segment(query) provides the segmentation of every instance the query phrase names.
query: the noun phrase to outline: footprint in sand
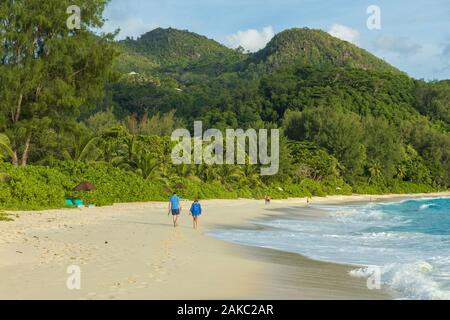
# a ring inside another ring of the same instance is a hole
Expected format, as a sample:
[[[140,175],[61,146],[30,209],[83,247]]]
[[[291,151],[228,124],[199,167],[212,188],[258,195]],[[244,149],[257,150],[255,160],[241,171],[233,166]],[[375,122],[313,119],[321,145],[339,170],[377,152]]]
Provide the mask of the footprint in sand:
[[[175,260],[175,258],[172,254],[168,253],[166,255],[169,260]]]
[[[121,284],[119,283],[117,283],[113,285],[109,288],[114,289],[120,289],[121,288]]]

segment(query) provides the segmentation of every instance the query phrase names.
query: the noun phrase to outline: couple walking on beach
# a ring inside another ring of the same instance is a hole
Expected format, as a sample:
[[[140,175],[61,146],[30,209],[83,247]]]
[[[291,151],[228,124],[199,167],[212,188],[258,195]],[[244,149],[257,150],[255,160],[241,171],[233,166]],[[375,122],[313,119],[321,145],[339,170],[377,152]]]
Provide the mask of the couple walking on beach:
[[[180,203],[180,200],[177,194],[174,192],[172,196],[170,197],[169,202],[169,212],[168,214],[172,213],[174,227],[178,226],[178,219],[181,213],[182,207]],[[198,225],[198,219],[199,217],[202,213],[202,208],[198,200],[196,199],[195,199],[191,206],[189,212],[193,219],[193,225],[194,229],[197,229]]]

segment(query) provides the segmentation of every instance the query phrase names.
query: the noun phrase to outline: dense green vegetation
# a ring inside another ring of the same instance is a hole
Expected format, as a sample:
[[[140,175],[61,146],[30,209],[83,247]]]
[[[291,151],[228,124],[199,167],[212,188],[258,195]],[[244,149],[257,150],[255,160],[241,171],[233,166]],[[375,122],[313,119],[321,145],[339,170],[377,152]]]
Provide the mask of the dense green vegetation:
[[[292,29],[279,33],[262,51],[246,55],[241,49],[233,50],[203,36],[173,29],[157,29],[135,39],[113,42],[113,35],[95,35],[89,30],[102,24],[101,16],[106,0],[79,1],[90,9],[84,12],[82,29],[70,31],[65,26],[65,11],[70,1],[50,0],[44,5],[38,0],[7,2],[0,4],[0,177],[0,209],[33,209],[62,207],[66,197],[80,197],[98,205],[131,201],[164,200],[175,189],[185,198],[212,198],[263,197],[266,193],[275,198],[331,194],[428,192],[447,189],[450,185],[450,81],[425,82],[413,79],[367,52],[318,30]],[[205,128],[281,128],[280,171],[276,176],[261,177],[257,165],[172,165],[170,156],[173,145],[169,137],[174,129],[184,127],[192,129],[193,120],[202,120]],[[71,191],[77,182],[89,180],[98,188],[94,192],[75,194]],[[23,12],[20,16],[7,16],[8,12]]]
[[[248,67],[260,68],[265,71],[269,71],[295,63],[299,65],[322,69],[329,67],[339,67],[397,73],[401,72],[382,60],[359,48],[345,41],[332,37],[324,31],[305,28],[302,29],[294,28],[285,31],[277,35],[268,43],[266,47],[253,55],[246,61],[246,65],[257,65]]]
[[[128,38],[120,42],[126,54],[123,57],[128,60],[129,64],[131,60],[129,54],[134,55],[138,54],[146,60],[147,67],[146,71],[148,72],[151,66],[153,72],[166,72],[172,69],[179,70],[187,67],[191,69],[204,70],[211,67],[223,69],[226,66],[243,60],[244,55],[238,51],[232,50],[222,45],[215,41],[194,33],[187,31],[182,31],[171,28],[166,29],[158,28],[143,35],[136,40]],[[118,67],[123,66],[124,59],[118,65]],[[132,71],[138,72],[137,69]],[[151,62],[150,66],[147,62]]]

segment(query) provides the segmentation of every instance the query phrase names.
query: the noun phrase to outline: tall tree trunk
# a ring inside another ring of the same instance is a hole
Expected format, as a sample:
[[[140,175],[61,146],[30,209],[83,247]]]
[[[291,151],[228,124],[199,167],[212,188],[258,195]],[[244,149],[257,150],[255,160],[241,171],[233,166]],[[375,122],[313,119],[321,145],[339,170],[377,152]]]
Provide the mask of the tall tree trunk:
[[[26,166],[28,161],[29,152],[31,139],[31,131],[28,135],[25,145],[24,151],[23,152],[21,164],[22,166]]]
[[[18,151],[14,150],[12,155],[12,159],[11,161],[13,165],[17,167],[19,163],[19,161],[17,156],[17,152]]]
[[[13,120],[16,124],[19,120],[21,112],[22,105],[23,95],[24,94],[20,93],[17,105],[16,112],[16,113]]]

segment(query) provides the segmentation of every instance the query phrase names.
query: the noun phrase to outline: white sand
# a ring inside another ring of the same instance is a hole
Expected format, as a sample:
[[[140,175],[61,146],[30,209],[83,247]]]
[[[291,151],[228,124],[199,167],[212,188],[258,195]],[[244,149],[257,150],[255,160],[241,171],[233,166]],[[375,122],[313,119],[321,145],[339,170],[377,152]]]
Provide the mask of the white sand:
[[[200,230],[193,230],[185,207],[178,229],[172,227],[166,203],[150,203],[118,204],[109,207],[66,210],[52,210],[36,212],[14,212],[20,215],[14,222],[0,222],[0,299],[240,299],[245,298],[298,299],[388,299],[392,296],[383,290],[368,291],[363,280],[350,277],[347,272],[353,267],[309,260],[299,255],[263,249],[237,246],[206,236],[205,231],[220,226],[244,225],[249,219],[282,213],[285,208],[306,205],[306,199],[273,200],[271,206],[265,206],[264,201],[248,200],[217,200],[203,201],[204,215],[200,218]],[[352,201],[365,201],[398,197],[397,195],[372,196],[355,195],[313,198],[312,203],[334,203]],[[81,268],[81,290],[69,290],[66,285],[67,277],[67,266],[76,265]]]

